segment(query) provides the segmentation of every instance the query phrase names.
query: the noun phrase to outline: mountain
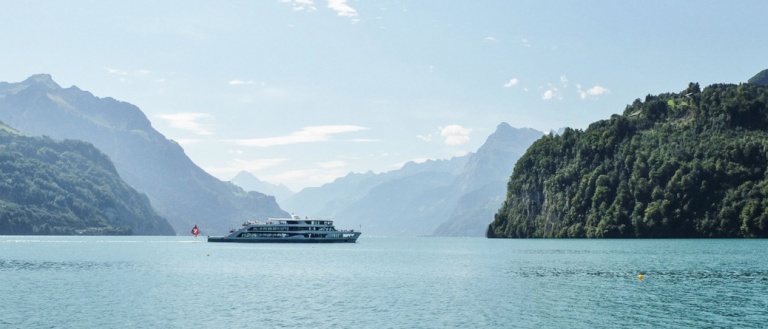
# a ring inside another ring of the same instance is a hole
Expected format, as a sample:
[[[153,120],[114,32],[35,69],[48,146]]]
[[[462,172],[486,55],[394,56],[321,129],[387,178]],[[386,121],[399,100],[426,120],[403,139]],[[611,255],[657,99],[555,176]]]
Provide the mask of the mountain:
[[[325,184],[319,187],[308,187],[303,189],[292,196],[282,203],[283,207],[289,211],[298,214],[303,214],[318,217],[333,217],[342,208],[357,201],[365,195],[371,189],[387,179],[370,171],[366,173],[350,173],[343,177],[338,178],[331,183]]]
[[[284,202],[284,207],[298,214],[303,214],[334,219],[337,227],[348,228],[356,228],[362,226],[366,235],[383,235],[404,236],[429,235],[439,223],[447,217],[447,205],[438,209],[444,212],[439,216],[429,216],[434,210],[434,203],[439,202],[450,204],[448,197],[441,188],[447,186],[457,177],[469,157],[465,156],[444,160],[429,160],[423,163],[408,162],[401,169],[379,174],[369,173],[351,173],[330,183],[317,187],[306,188]]]
[[[257,192],[246,192],[231,183],[223,182],[209,175],[191,161],[177,143],[167,139],[153,128],[144,114],[136,106],[110,98],[99,98],[76,87],[62,88],[52,80],[51,75],[39,74],[18,83],[0,83],[0,119],[23,132],[32,135],[45,135],[58,139],[77,139],[90,142],[109,157],[113,161],[119,175],[132,187],[148,196],[153,206],[160,215],[166,218],[177,232],[187,233],[195,223],[201,228],[204,234],[222,234],[246,219],[261,219],[288,215],[277,204],[274,198]]]
[[[174,231],[166,220],[155,212],[146,196],[139,193],[121,179],[109,158],[90,144],[73,140],[55,141],[48,137],[27,137],[4,124],[0,124],[0,202],[0,235],[173,235]]]
[[[437,228],[433,234],[439,236],[483,236],[489,222],[502,203],[506,195],[506,184],[517,160],[521,157],[532,143],[544,135],[541,131],[528,128],[518,129],[512,127],[506,123],[501,123],[497,127],[495,132],[488,137],[486,141],[475,154],[471,155],[463,171],[455,183],[453,189],[461,192],[448,219]]]
[[[262,181],[252,174],[246,171],[242,171],[229,181],[247,191],[254,191],[274,196],[279,204],[291,196],[295,193],[283,184],[277,185]]]
[[[544,133],[531,129],[516,129],[503,122],[476,153],[445,160],[432,160],[422,163],[409,162],[400,169],[378,174],[370,172],[361,174],[350,174],[320,187],[304,189],[283,203],[286,208],[299,213],[336,219],[337,226],[353,228],[360,225],[367,235],[412,236],[438,235],[443,236],[482,236],[495,211],[500,207],[505,195],[505,185],[515,161],[533,141],[541,137]]]
[[[768,69],[767,69],[760,72],[748,80],[748,83],[752,84],[756,84],[764,86],[768,86]]]
[[[768,237],[768,87],[758,84],[716,84],[701,90],[698,84],[692,82],[683,92],[646,96],[644,101],[637,99],[620,114],[592,124],[584,131],[568,129],[558,136],[547,136],[535,142],[516,164],[508,185],[507,197],[487,231],[487,237],[507,238],[514,237],[631,238]]]

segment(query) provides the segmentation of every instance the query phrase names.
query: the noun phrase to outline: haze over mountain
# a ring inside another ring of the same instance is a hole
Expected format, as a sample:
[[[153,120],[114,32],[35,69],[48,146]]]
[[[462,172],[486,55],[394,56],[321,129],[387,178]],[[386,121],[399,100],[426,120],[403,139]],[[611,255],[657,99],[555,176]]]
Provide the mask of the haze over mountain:
[[[55,141],[47,137],[34,137],[24,136],[0,122],[0,202],[0,235],[173,235],[174,231],[166,220],[155,212],[146,196],[139,193],[122,180],[107,156],[88,143],[74,140]]]
[[[250,1],[133,1],[129,2],[72,0],[68,1],[3,1],[0,24],[6,33],[0,34],[2,73],[0,81],[22,81],[35,72],[51,73],[62,86],[77,85],[101,97],[108,96],[137,104],[165,138],[177,141],[196,165],[225,182],[244,169],[265,181],[284,184],[295,191],[328,183],[351,172],[389,172],[407,162],[422,159],[445,159],[477,150],[499,122],[546,131],[566,126],[581,129],[620,110],[640,92],[657,94],[698,80],[703,86],[722,81],[738,81],[764,68],[768,52],[768,42],[761,42],[767,28],[768,1],[686,1],[563,1],[551,2],[498,0],[452,3],[429,1],[277,0]]]
[[[246,219],[259,219],[287,215],[277,204],[274,198],[257,192],[246,192],[231,183],[220,181],[199,168],[185,155],[184,151],[176,142],[167,139],[153,128],[143,113],[136,106],[110,98],[99,98],[77,87],[61,88],[48,74],[38,74],[18,83],[0,82],[0,120],[29,135],[44,135],[59,139],[77,139],[90,142],[111,158],[117,171],[124,180],[137,190],[147,195],[156,211],[168,220],[176,231],[184,234],[195,224],[199,225],[205,234],[221,234]]]
[[[283,206],[288,210],[300,214],[307,214],[334,219],[337,227],[346,228],[357,228],[361,225],[365,235],[407,236],[430,235],[438,225],[450,215],[451,207],[457,196],[446,189],[457,177],[468,160],[469,155],[445,160],[429,160],[423,163],[409,162],[400,169],[380,174],[370,172],[362,174],[351,173],[330,183],[317,187],[306,188],[287,200]]]
[[[432,160],[421,163],[409,162],[400,169],[380,174],[368,173],[351,173],[330,183],[314,188],[305,188],[283,203],[284,208],[295,213],[334,218],[338,227],[357,228],[359,224],[367,235],[418,236],[428,235],[451,236],[482,236],[495,211],[500,207],[505,195],[505,184],[517,159],[533,141],[544,136],[543,132],[532,129],[516,129],[503,122],[477,152],[445,160]]]
[[[277,185],[262,181],[252,174],[246,171],[242,171],[229,181],[247,191],[254,191],[269,195],[274,196],[280,205],[285,200],[295,194],[295,192],[291,191],[288,187],[282,184]]]

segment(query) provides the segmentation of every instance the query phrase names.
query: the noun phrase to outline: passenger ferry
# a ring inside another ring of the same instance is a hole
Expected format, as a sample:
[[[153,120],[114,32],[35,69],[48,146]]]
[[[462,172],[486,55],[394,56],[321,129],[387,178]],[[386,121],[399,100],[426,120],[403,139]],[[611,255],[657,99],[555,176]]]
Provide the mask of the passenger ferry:
[[[337,230],[334,226],[332,220],[302,218],[293,214],[290,218],[269,218],[266,222],[252,221],[247,221],[243,223],[242,227],[232,229],[227,236],[208,236],[208,242],[233,242],[256,243],[336,243],[343,242],[354,243],[361,234],[361,232],[352,230]]]

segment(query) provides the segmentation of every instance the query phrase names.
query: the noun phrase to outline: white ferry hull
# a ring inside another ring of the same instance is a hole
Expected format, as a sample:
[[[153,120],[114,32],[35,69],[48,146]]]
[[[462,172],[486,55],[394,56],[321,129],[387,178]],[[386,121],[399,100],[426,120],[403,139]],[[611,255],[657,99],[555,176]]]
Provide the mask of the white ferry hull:
[[[295,237],[277,238],[255,237],[250,238],[238,237],[210,236],[207,239],[208,242],[225,242],[248,243],[355,243],[360,234],[359,232],[353,236],[340,238],[317,238]]]
[[[333,221],[322,219],[312,219],[308,218],[302,219],[297,216],[293,216],[290,218],[270,218],[267,222],[249,221],[244,222],[242,227],[238,229],[232,229],[229,235],[223,236],[208,236],[208,242],[266,243],[354,243],[361,234],[361,232],[352,230],[337,230],[333,225]]]

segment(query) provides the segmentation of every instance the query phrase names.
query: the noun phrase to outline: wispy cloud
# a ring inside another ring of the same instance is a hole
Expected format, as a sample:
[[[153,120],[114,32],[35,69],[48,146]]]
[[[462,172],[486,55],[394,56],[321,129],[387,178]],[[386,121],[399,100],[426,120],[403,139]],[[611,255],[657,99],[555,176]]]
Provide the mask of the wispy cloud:
[[[581,99],[585,99],[589,97],[593,98],[597,98],[600,96],[605,95],[610,93],[610,90],[604,87],[597,85],[596,85],[584,91],[580,87],[580,85],[578,90],[577,91]]]
[[[556,97],[558,89],[556,88],[552,88],[545,90],[545,91],[542,95],[542,99],[545,100],[550,100]]]
[[[441,127],[440,134],[445,144],[452,146],[464,144],[470,140],[470,134],[472,130],[471,128],[466,128],[459,125],[450,125],[445,127]]]
[[[336,12],[338,16],[350,18],[353,23],[359,22],[357,10],[348,5],[346,0],[327,0],[327,8],[328,8]],[[317,10],[314,0],[278,0],[279,2],[289,4],[293,11],[302,11],[311,12]]]
[[[418,134],[416,137],[421,140],[426,142],[430,142],[432,140],[433,136],[431,133],[430,134],[422,135],[423,134]]]
[[[440,141],[446,145],[453,146],[464,144],[470,140],[470,134],[473,129],[462,127],[464,126],[454,124],[442,127],[438,127],[436,131],[425,134],[419,134],[415,136],[420,140],[428,143],[434,140]]]
[[[116,68],[109,68],[109,67],[104,69],[110,74],[119,75],[128,75],[128,72],[124,70]]]
[[[510,88],[518,84],[519,82],[520,81],[516,78],[513,78],[508,81],[508,82],[503,85],[504,88]]]
[[[597,96],[610,93],[610,90],[604,87],[595,85],[597,86],[595,86],[587,90],[587,93],[588,95]]]
[[[563,95],[560,88],[568,88],[568,80],[565,75],[561,75],[559,79],[561,85],[550,83],[545,87],[539,87],[539,90],[544,89],[544,91],[541,95],[541,98],[546,101],[551,100],[563,100]]]
[[[132,71],[124,70],[124,69],[109,67],[105,67],[107,68],[103,68],[107,71],[107,73],[120,76],[125,76],[146,77],[151,75],[154,73],[150,70],[144,69],[140,69]]]
[[[242,80],[234,79],[236,80],[231,80],[227,83],[230,85],[247,85],[254,84],[257,82],[250,80]]]
[[[497,41],[497,39],[495,37],[491,36],[487,36],[483,38],[484,41],[488,41],[490,42]]]
[[[157,115],[155,116],[166,121],[173,128],[190,131],[198,135],[211,135],[214,134],[197,121],[211,117],[209,114],[203,113],[199,113],[181,112],[183,113],[165,114]]]
[[[175,74],[172,72],[154,72],[147,69],[127,70],[119,68],[111,67],[105,67],[104,70],[109,74],[117,77],[120,82],[147,81],[151,81],[161,83],[167,81],[167,77]]]
[[[357,17],[357,11],[353,8],[346,4],[347,0],[328,0],[327,5],[328,7],[337,12],[338,16],[347,17],[353,18]]]
[[[258,147],[267,147],[303,143],[322,142],[331,140],[333,135],[344,133],[355,132],[369,129],[365,127],[350,125],[331,125],[327,126],[314,126],[306,127],[300,130],[285,136],[270,137],[264,138],[248,139],[230,140],[228,141],[241,146]]]
[[[293,11],[313,11],[317,9],[314,5],[314,1],[312,0],[279,0],[279,2],[284,3],[290,4],[292,8]]]

